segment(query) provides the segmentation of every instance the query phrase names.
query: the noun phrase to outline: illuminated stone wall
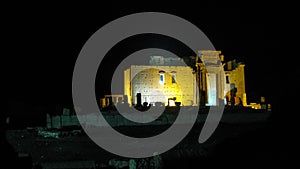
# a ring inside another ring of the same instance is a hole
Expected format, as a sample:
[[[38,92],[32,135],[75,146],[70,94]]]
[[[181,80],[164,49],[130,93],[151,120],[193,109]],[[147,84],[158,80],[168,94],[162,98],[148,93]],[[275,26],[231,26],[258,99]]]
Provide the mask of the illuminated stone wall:
[[[215,106],[221,104],[219,103],[220,99],[224,99],[224,82],[225,74],[224,69],[222,64],[223,56],[224,55],[220,55],[222,51],[206,50],[202,50],[197,53],[200,57],[204,67],[202,70],[203,73],[205,73],[205,80],[202,79],[202,86],[207,86],[206,87],[206,97],[207,97],[206,101],[206,105],[211,106]],[[207,84],[203,85],[203,83]]]
[[[196,104],[196,83],[192,68],[185,66],[141,66],[133,65],[128,69],[124,71],[124,94],[128,96],[130,104],[137,104],[136,95],[137,93],[141,93],[142,97],[142,103],[145,102],[155,104],[155,102],[163,102],[166,106],[168,102],[168,98],[176,97],[176,102],[181,102],[181,106],[182,105],[186,106]]]
[[[228,76],[226,82],[225,93],[229,92],[232,87],[236,87],[237,89],[237,91],[236,96],[240,98],[241,98],[243,105],[246,106],[247,104],[246,96],[245,85],[244,67],[246,65],[242,64],[239,64],[237,67],[232,70],[228,71],[225,72],[226,76]]]
[[[244,64],[235,62],[235,60],[225,63],[223,54],[221,56],[221,51],[207,50],[202,50],[198,52],[199,58],[195,56],[196,68],[198,72],[193,72],[191,67],[178,65],[169,66],[170,63],[176,62],[180,60],[165,59],[159,56],[152,57],[151,63],[152,65],[143,66],[133,65],[131,67],[124,71],[124,95],[128,95],[128,102],[132,105],[137,103],[136,93],[141,93],[142,97],[142,103],[146,102],[154,104],[158,102],[168,103],[168,98],[177,97],[176,102],[181,102],[184,106],[201,104],[211,106],[218,105],[220,100],[228,96],[231,89],[237,88],[236,99],[241,99],[244,106],[247,105],[246,93],[245,89]],[[199,92],[197,92],[197,83],[199,86]],[[200,58],[201,62],[197,60]]]

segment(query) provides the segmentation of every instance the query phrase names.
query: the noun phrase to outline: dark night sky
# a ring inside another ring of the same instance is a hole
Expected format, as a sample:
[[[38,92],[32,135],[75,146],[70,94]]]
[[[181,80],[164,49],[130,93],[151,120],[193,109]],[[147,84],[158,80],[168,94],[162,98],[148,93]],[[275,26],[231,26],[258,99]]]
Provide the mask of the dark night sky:
[[[82,47],[91,35],[105,24],[124,15],[146,11],[154,11],[170,13],[188,20],[199,27],[208,37],[212,42],[217,50],[221,50],[227,60],[236,59],[246,64],[246,91],[248,94],[248,98],[259,98],[260,95],[270,98],[272,92],[269,87],[271,84],[270,79],[272,71],[272,61],[278,53],[274,52],[278,49],[281,43],[277,37],[277,30],[274,30],[274,23],[270,22],[270,15],[259,10],[249,13],[242,8],[223,8],[220,6],[211,6],[208,8],[200,8],[194,4],[182,5],[183,4],[169,5],[147,5],[146,8],[144,4],[132,7],[128,7],[121,5],[104,5],[88,10],[92,5],[83,9],[84,7],[76,8],[57,6],[59,5],[43,5],[36,7],[11,6],[11,10],[5,13],[6,17],[3,24],[5,38],[3,39],[5,43],[4,50],[6,54],[2,54],[4,61],[2,83],[6,84],[4,89],[5,97],[9,100],[22,100],[29,102],[40,104],[47,103],[72,105],[71,84],[73,70],[76,59]],[[149,43],[145,43],[143,47],[150,47]],[[123,50],[124,54],[129,54],[127,50]],[[134,49],[134,42],[130,45]],[[171,49],[171,46],[166,47]]]

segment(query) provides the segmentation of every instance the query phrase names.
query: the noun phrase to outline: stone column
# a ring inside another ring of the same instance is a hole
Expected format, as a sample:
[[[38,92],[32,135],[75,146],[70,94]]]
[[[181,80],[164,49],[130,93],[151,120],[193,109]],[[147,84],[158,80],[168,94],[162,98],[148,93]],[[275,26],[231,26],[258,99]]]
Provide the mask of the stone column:
[[[219,105],[219,101],[223,99],[224,99],[223,92],[224,94],[224,80],[225,74],[220,57],[221,52],[219,51],[208,50],[206,51],[199,51],[199,55],[204,65],[207,72],[207,79],[208,105],[212,106],[216,106]]]

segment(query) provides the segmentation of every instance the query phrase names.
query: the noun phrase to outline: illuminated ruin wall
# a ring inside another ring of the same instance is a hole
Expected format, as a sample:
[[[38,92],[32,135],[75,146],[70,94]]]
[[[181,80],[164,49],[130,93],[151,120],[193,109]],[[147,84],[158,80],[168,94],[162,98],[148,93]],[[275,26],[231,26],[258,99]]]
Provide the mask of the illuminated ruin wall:
[[[220,58],[221,51],[207,50],[202,50],[197,52],[203,64],[200,65],[204,66],[201,71],[206,74],[205,75],[205,81],[202,81],[202,84],[205,83],[206,89],[206,97],[207,97],[206,101],[206,105],[211,106],[215,106],[220,104],[219,101],[223,99],[224,99],[224,81],[225,75],[221,57]]]
[[[153,57],[150,64],[153,65],[132,65],[131,67],[124,71],[124,95],[128,95],[128,102],[132,105],[137,103],[136,93],[141,93],[142,97],[142,103],[145,102],[151,103],[160,102],[167,104],[168,102],[168,98],[176,97],[176,102],[180,102],[183,106],[203,104],[210,106],[218,105],[220,100],[227,98],[228,99],[223,102],[231,101],[227,97],[229,94],[231,98],[236,99],[235,104],[242,103],[245,107],[247,103],[245,87],[244,64],[235,62],[235,60],[227,62],[224,62],[224,57],[220,51],[207,50],[203,50],[198,53],[199,58],[195,56],[196,62],[196,67],[197,71],[195,72],[188,66],[169,66],[170,59],[165,59],[162,57]],[[231,93],[232,89],[236,89],[235,97],[232,97]],[[197,83],[199,87],[199,92],[197,92]],[[178,61],[173,59],[172,63]],[[197,60],[201,58],[201,62]],[[168,64],[164,63],[168,61]]]
[[[247,104],[246,93],[245,88],[245,84],[244,67],[246,65],[242,64],[239,64],[236,66],[232,68],[234,69],[225,71],[226,80],[225,89],[225,95],[227,94],[228,96],[228,91],[229,93],[231,89],[235,87],[237,89],[236,96],[237,98],[241,98],[242,102],[242,103],[245,107]],[[233,64],[229,62],[228,62],[227,64]]]
[[[196,104],[196,83],[192,68],[185,66],[142,66],[133,65],[129,69],[125,70],[124,75],[124,94],[128,96],[128,100],[130,104],[137,104],[137,99],[136,97],[137,93],[141,93],[142,99],[142,103],[145,102],[151,103],[155,105],[155,102],[161,102],[167,105],[168,103],[168,98],[176,97],[176,102],[181,102],[181,105],[188,106]]]

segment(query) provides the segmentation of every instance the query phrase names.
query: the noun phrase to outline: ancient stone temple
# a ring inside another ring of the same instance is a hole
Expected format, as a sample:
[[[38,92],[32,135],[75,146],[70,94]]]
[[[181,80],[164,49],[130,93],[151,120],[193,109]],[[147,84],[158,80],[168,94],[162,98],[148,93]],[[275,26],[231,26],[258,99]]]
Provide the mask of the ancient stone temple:
[[[132,65],[124,71],[124,94],[128,99],[128,103],[131,105],[136,105],[138,101],[142,103],[146,102],[155,106],[157,104],[162,104],[171,106],[179,103],[182,106],[193,106],[200,105],[215,106],[219,104],[219,101],[223,101],[229,105],[247,105],[245,87],[244,68],[244,64],[235,62],[235,60],[227,62],[224,61],[224,57],[220,51],[207,50],[205,51],[199,51],[197,57],[191,57],[187,60],[175,58],[167,58],[160,56],[152,56],[149,62],[149,65]],[[137,94],[139,94],[141,100],[136,99]],[[179,63],[185,61],[184,65]]]
[[[174,101],[183,103],[182,105],[190,106],[196,103],[196,83],[193,72],[193,69],[188,66],[151,66],[133,65],[125,71],[125,92],[124,94],[129,96],[131,103],[136,105],[137,101],[136,97],[137,93],[141,93],[142,98],[142,102],[147,102],[155,105],[155,102],[160,102],[164,104],[168,104],[168,99],[173,98],[172,103]],[[133,77],[131,81],[129,80]]]

